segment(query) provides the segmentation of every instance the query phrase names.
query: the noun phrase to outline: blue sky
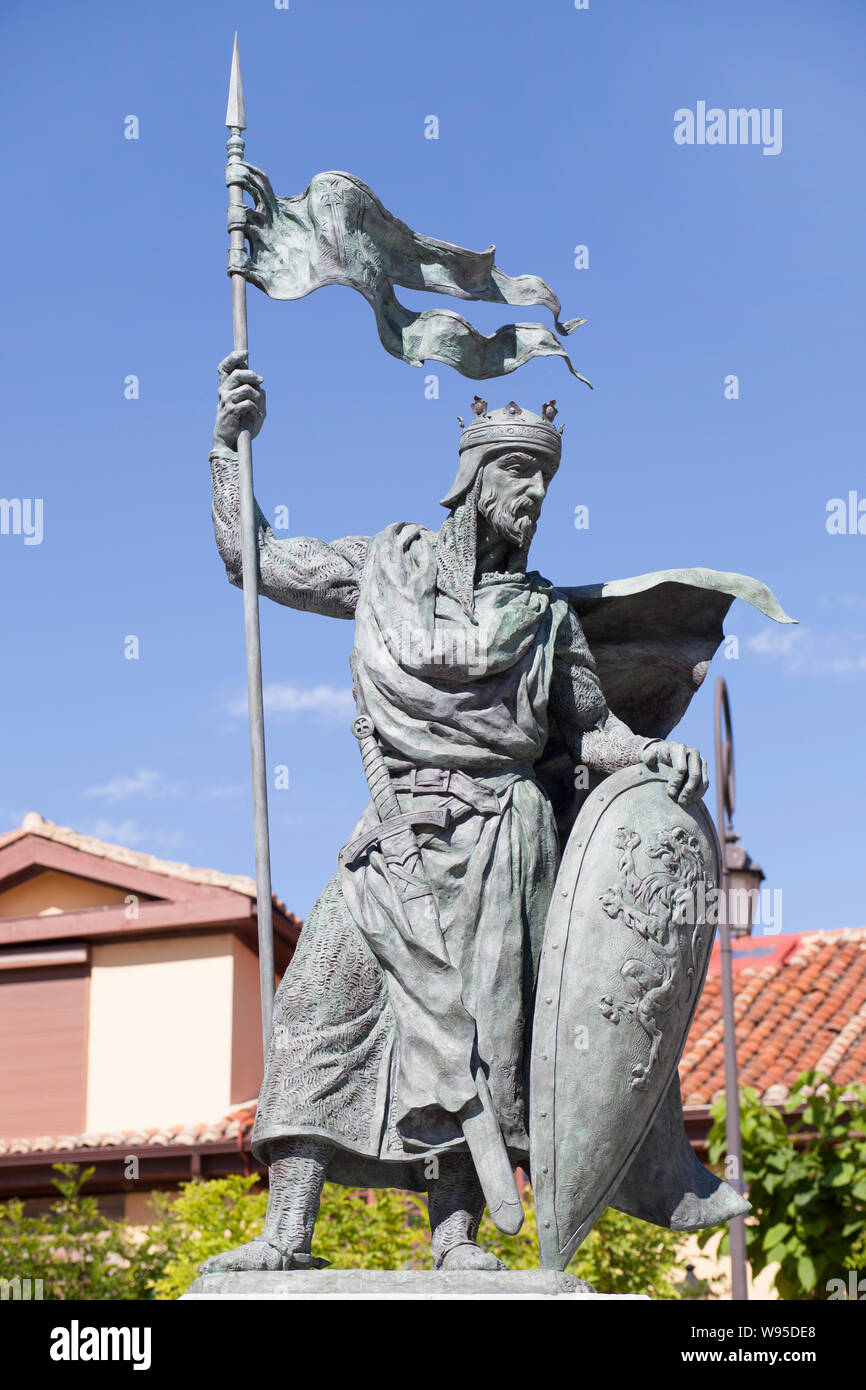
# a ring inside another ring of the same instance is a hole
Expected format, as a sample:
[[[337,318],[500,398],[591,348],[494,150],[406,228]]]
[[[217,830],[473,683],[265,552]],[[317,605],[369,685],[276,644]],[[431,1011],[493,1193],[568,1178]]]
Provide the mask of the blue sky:
[[[716,660],[679,733],[710,752],[714,676],[729,680],[737,745],[739,834],[783,898],[783,932],[862,924],[866,534],[828,535],[827,500],[865,492],[862,413],[864,52],[866,13],[859,3],[733,0],[725,5],[554,0],[418,6],[393,1],[293,0],[287,11],[268,3],[15,4],[3,9],[6,173],[3,496],[44,500],[42,544],[0,534],[5,672],[0,828],[11,828],[27,811],[146,851],[232,871],[252,871],[249,779],[240,594],[228,585],[212,540],[208,464],[218,360],[232,347],[223,186],[225,100],[233,29],[239,28],[248,117],[247,154],[288,195],[324,168],[348,169],[369,183],[390,209],[416,229],[479,250],[494,241],[504,271],[543,275],[562,298],[564,314],[590,320],[571,341],[575,363],[596,385],[590,394],[556,360],[536,361],[484,390],[492,405],[558,398],[566,451],[536,538],[533,562],[555,582],[571,585],[690,564],[751,573],[769,583],[801,627],[780,629],[740,603],[726,620],[740,657]],[[266,511],[287,504],[294,534],[367,534],[404,517],[439,527],[439,499],[453,477],[458,425],[477,387],[445,367],[409,368],[380,350],[369,306],[350,290],[331,288],[291,305],[250,292],[251,361],[267,380],[270,416],[255,448],[257,494]],[[269,764],[289,766],[290,788],[271,793],[274,887],[296,912],[308,911],[366,799],[347,699],[351,625],[274,608],[262,612],[265,680],[281,694],[268,726]],[[782,150],[674,143],[674,111],[698,105],[782,109]],[[469,305],[464,310],[485,331],[530,312]],[[439,375],[439,399],[425,399],[425,372]],[[404,303],[428,308],[440,301],[403,291]],[[139,400],[123,398],[128,374],[140,378]],[[575,245],[589,246],[589,268],[574,268]],[[573,526],[577,505],[589,506],[589,530]],[[140,659],[125,660],[124,639],[137,635]],[[139,139],[124,139],[126,116],[139,117]],[[439,139],[424,139],[428,115],[439,117]],[[739,399],[724,396],[728,375],[739,377]]]

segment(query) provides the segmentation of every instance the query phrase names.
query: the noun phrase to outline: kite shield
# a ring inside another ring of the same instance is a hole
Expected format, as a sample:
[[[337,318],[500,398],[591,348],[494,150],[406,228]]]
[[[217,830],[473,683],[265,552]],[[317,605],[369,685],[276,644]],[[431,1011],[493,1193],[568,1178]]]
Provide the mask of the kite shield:
[[[539,972],[532,1047],[530,1105],[531,1162],[542,1267],[563,1270],[606,1206],[617,1205],[617,1192],[668,1098],[706,973],[714,933],[720,878],[720,853],[715,828],[702,802],[683,808],[667,795],[666,775],[640,765],[615,772],[587,799],[573,828],[563,856],[548,917]]]

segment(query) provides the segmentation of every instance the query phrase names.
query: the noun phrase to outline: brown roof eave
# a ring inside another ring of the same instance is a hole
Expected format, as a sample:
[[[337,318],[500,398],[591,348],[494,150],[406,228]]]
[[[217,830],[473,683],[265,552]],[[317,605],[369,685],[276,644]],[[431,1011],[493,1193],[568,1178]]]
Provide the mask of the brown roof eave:
[[[205,1179],[264,1170],[250,1155],[247,1147],[240,1148],[237,1138],[200,1145],[156,1145],[32,1152],[0,1156],[0,1201],[15,1197],[25,1199],[55,1195],[53,1164],[62,1163],[78,1164],[81,1168],[93,1167],[95,1171],[86,1188],[89,1194],[146,1192],[156,1189],[174,1188],[181,1182],[199,1178]],[[129,1161],[132,1156],[138,1161],[138,1178],[127,1177]]]

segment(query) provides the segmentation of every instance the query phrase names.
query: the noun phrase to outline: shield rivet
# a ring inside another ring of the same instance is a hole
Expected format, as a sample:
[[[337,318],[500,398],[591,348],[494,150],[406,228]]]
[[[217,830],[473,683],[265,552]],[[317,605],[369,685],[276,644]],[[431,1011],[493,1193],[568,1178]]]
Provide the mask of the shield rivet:
[[[544,1224],[546,1229],[550,1229],[550,1222],[546,1220]]]
[[[552,997],[548,996],[546,999],[546,1004],[551,1005],[553,1001],[552,1002]]]
[[[542,1173],[546,1175],[548,1174],[549,1170],[547,1166],[542,1167]]]
[[[563,888],[562,892],[562,896],[567,897],[568,895],[568,890]]]

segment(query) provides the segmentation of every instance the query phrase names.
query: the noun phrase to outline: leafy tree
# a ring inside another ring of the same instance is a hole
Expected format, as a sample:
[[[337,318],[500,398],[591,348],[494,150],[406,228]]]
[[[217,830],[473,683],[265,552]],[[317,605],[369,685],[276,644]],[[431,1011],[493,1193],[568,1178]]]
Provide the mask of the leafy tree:
[[[679,1297],[673,1281],[674,1274],[680,1275],[682,1270],[681,1248],[683,1235],[639,1220],[608,1207],[568,1268],[590,1282],[600,1293],[645,1294],[656,1300],[669,1300]]]
[[[797,1078],[784,1110],[795,1117],[787,1123],[777,1109],[762,1102],[754,1088],[745,1088],[740,1097],[744,1175],[752,1210],[746,1224],[747,1251],[754,1275],[778,1262],[773,1284],[782,1299],[826,1299],[829,1279],[844,1277],[844,1271],[866,1267],[866,1086],[843,1087],[812,1070]],[[724,1131],[724,1096],[712,1107],[713,1123],[709,1138],[710,1163],[722,1162],[726,1151]],[[727,1233],[720,1247],[720,1254],[729,1250]],[[713,1235],[711,1231],[701,1238],[702,1244]]]

